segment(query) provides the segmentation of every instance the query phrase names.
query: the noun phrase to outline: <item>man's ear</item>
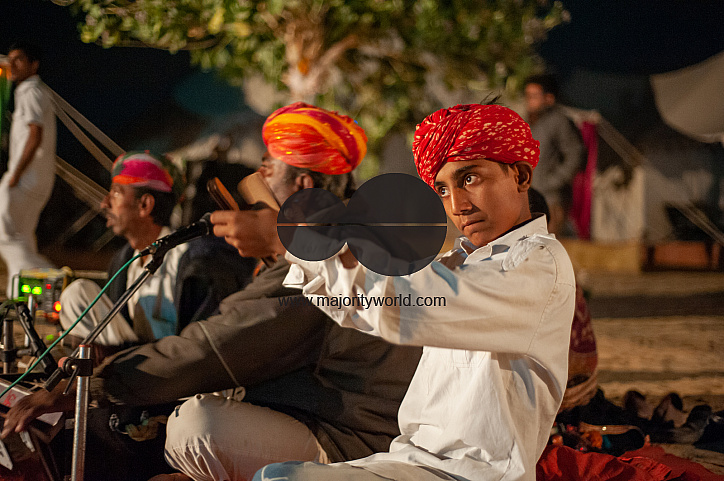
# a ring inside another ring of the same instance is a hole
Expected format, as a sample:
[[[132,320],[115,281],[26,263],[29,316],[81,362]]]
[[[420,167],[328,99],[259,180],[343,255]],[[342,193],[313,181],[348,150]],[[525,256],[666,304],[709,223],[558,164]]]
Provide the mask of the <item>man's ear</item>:
[[[521,161],[513,163],[513,167],[515,172],[515,178],[518,189],[519,192],[523,192],[528,191],[531,185],[533,170],[532,165],[527,162]]]
[[[546,93],[544,96],[544,101],[545,105],[549,107],[553,106],[556,102],[556,98],[554,94],[550,93]]]
[[[295,184],[298,188],[300,190],[314,187],[314,182],[311,176],[305,173],[298,176],[295,180]]]
[[[155,205],[155,198],[150,194],[147,193],[142,195],[138,202],[139,210],[139,217],[149,217]]]

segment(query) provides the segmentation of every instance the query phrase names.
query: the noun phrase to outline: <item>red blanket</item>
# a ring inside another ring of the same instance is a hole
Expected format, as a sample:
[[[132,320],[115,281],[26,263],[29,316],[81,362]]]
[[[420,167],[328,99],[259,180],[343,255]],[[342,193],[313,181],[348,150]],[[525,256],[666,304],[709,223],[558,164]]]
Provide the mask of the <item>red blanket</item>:
[[[716,475],[697,463],[667,453],[659,446],[649,446],[629,452],[619,457],[598,453],[584,453],[565,446],[549,445],[538,462],[536,472],[537,481],[569,481],[573,480],[620,481],[724,481],[724,476]]]

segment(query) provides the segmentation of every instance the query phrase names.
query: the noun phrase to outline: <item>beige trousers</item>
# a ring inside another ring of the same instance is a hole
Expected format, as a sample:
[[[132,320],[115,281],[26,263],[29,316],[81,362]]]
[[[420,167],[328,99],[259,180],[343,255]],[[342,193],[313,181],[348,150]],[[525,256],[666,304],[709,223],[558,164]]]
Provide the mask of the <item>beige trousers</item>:
[[[290,416],[264,407],[211,394],[199,394],[188,400],[173,412],[168,420],[165,450],[166,461],[172,466],[197,481],[250,481],[257,470],[271,463],[289,461],[314,461],[325,464],[329,462],[326,453],[310,430],[302,423]]]

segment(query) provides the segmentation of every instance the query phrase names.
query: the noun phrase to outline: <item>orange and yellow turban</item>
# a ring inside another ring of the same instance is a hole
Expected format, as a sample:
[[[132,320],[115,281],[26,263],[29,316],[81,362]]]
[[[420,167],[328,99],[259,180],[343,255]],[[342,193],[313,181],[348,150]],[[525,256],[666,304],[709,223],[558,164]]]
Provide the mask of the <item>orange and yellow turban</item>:
[[[334,175],[348,173],[358,166],[365,155],[367,138],[363,129],[350,117],[300,102],[298,102],[277,110],[269,116],[263,126],[262,135],[270,155],[281,160],[290,165],[326,174]]]
[[[445,162],[463,161],[483,158],[494,161],[511,164],[518,161],[528,162],[535,168],[539,159],[539,142],[532,137],[528,124],[517,114],[509,108],[499,105],[467,104],[439,110],[428,116],[417,126],[413,142],[413,154],[418,173],[423,180],[433,188],[435,177]]]

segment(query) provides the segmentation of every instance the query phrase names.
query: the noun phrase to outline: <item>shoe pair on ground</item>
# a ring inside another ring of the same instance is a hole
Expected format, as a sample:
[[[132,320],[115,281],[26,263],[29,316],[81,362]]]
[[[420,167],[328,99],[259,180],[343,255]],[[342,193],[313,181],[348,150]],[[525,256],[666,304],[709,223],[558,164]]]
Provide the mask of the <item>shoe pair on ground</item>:
[[[683,401],[677,393],[668,393],[654,409],[648,403],[644,395],[636,391],[628,391],[624,398],[624,409],[629,412],[641,418],[650,420],[655,429],[650,429],[651,442],[668,443],[693,444],[699,440],[710,422],[720,422],[722,418],[718,413],[714,414],[711,407],[703,404],[695,406],[688,414],[683,410]]]

